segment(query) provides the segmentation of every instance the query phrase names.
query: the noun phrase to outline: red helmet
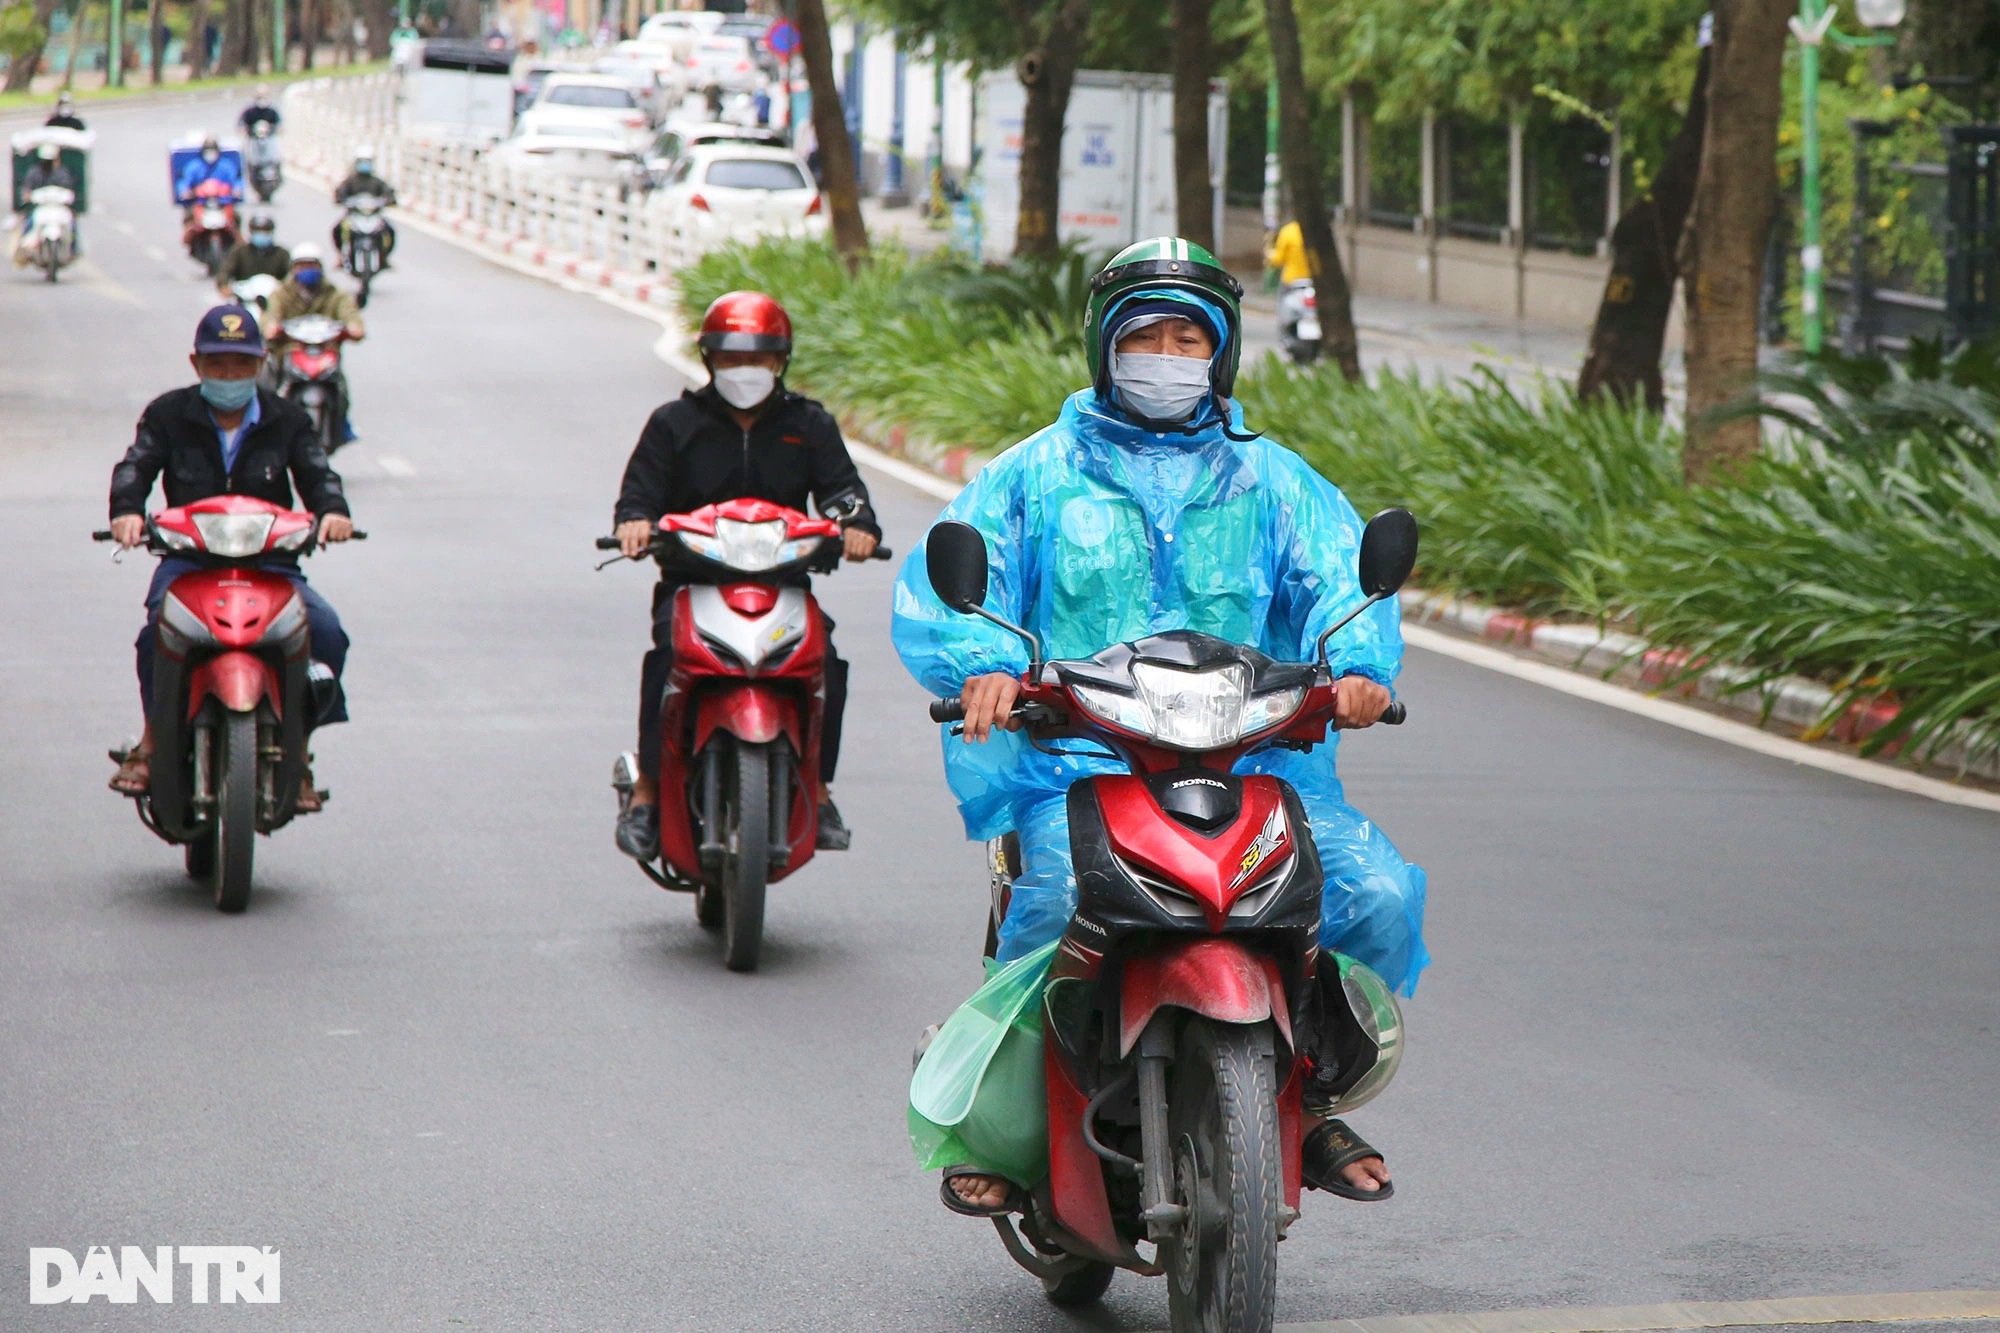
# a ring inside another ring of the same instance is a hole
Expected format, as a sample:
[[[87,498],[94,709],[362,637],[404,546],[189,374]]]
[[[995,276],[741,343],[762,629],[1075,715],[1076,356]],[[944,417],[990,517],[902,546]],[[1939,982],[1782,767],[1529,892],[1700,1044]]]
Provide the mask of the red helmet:
[[[775,352],[789,358],[792,348],[792,327],[788,314],[778,302],[758,291],[733,291],[720,296],[707,308],[697,343],[704,356],[717,351],[748,352]]]

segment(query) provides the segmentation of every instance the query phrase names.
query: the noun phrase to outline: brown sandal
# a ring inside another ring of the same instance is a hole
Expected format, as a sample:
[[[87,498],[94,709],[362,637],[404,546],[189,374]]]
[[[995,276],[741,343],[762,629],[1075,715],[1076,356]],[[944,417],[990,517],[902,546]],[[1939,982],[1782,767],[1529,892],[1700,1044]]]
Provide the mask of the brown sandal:
[[[325,794],[316,788],[309,766],[302,776],[299,794],[294,807],[294,813],[311,813],[323,810]]]
[[[114,752],[112,757],[118,760],[119,767],[108,783],[110,790],[125,796],[135,798],[147,795],[150,790],[150,767],[151,753],[133,748],[122,753]]]

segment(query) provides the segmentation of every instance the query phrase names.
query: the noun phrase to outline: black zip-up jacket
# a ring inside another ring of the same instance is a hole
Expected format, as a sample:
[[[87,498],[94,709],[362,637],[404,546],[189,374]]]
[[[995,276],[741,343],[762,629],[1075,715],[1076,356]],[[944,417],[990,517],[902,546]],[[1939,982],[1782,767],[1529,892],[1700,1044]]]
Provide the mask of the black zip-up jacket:
[[[627,465],[614,514],[614,524],[637,520],[656,523],[660,517],[742,497],[757,497],[809,514],[808,501],[816,502],[820,513],[880,538],[881,532],[866,489],[832,415],[815,401],[787,390],[762,411],[748,431],[741,429],[712,385],[689,391],[653,412]]]
[[[258,389],[260,420],[245,432],[233,468],[225,469],[221,444],[214,421],[197,385],[169,391],[152,401],[142,413],[133,444],[111,475],[109,516],[143,515],[156,477],[163,480],[166,503],[170,508],[225,493],[246,495],[293,509],[293,482],[308,510],[316,515],[350,514],[339,475],[332,469],[310,419],[303,410],[268,391]]]

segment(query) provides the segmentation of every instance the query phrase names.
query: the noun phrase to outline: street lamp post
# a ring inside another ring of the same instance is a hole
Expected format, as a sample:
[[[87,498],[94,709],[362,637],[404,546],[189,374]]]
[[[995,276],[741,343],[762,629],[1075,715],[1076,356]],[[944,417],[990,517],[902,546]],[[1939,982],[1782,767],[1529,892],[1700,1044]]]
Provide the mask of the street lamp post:
[[[1817,110],[1820,47],[1828,36],[1848,47],[1888,45],[1895,39],[1887,34],[1856,38],[1847,36],[1831,28],[1837,6],[1820,0],[1800,0],[1800,12],[1788,25],[1801,46],[1801,272],[1804,351],[1809,355],[1819,355],[1824,343],[1824,275],[1821,236],[1820,161]],[[1878,29],[1892,27],[1903,19],[1906,0],[1856,0],[1856,14],[1866,26]]]

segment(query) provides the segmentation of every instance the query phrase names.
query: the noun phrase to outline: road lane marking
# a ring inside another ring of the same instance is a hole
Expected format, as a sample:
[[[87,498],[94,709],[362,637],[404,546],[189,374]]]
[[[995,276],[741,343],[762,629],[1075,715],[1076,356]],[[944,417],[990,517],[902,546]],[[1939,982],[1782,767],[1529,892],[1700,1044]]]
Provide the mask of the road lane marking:
[[[129,236],[136,236],[136,228],[131,222],[121,219],[113,219],[110,224],[120,233]]]
[[[410,462],[398,456],[382,456],[377,460],[381,470],[393,477],[404,478],[415,476],[417,469]]]
[[[1276,1333],[1641,1333],[1646,1330],[1716,1328],[1768,1325],[1797,1325],[2000,1319],[2000,1291],[1977,1290],[1805,1297],[1723,1302],[1682,1302],[1652,1305],[1556,1308],[1459,1314],[1372,1317],[1279,1325]]]
[[[2000,813],[2000,794],[1963,786],[1764,731],[1752,725],[1686,705],[1647,695],[1590,675],[1523,658],[1428,627],[1404,623],[1403,638],[1413,646],[1656,721],[1758,753],[1917,796],[1979,810]]]
[[[1865,760],[1777,735],[1685,705],[1658,699],[1586,675],[1523,659],[1425,627],[1405,623],[1404,639],[1420,648],[1670,725],[1720,742],[1908,794],[1990,812],[2000,812],[2000,795],[1958,786],[1875,761]],[[677,315],[509,255],[495,254],[442,226],[409,216],[410,227],[492,264],[598,300],[656,324],[663,331],[652,347],[657,358],[690,381],[701,378],[706,372],[677,345],[675,335],[683,332]],[[957,497],[963,486],[851,439],[848,447],[858,463],[946,502]]]
[[[165,252],[158,246],[147,244],[141,247],[143,253],[148,259],[161,263],[165,263],[167,258]]]

